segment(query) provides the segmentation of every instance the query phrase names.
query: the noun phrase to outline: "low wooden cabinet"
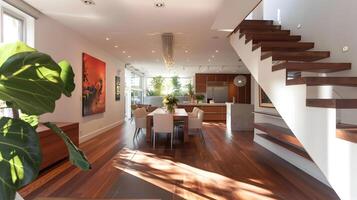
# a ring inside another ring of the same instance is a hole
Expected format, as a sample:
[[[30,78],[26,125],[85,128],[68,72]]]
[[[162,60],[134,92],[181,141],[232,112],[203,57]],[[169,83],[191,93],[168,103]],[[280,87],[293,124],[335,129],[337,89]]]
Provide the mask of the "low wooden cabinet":
[[[52,130],[43,125],[38,125],[37,132],[39,133],[40,143],[42,155],[42,162],[40,168],[42,170],[62,160],[66,159],[69,155],[65,144],[62,139],[57,136]],[[73,142],[77,147],[79,143],[79,123],[54,123],[65,132]]]

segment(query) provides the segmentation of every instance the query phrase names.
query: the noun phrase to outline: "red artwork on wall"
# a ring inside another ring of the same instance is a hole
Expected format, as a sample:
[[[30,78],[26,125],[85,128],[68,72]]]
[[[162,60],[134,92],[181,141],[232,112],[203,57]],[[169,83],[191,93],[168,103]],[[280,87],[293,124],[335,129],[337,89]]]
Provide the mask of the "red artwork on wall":
[[[82,56],[83,65],[83,69],[82,92],[82,116],[86,116],[105,112],[106,86],[106,63],[85,53],[84,52]]]

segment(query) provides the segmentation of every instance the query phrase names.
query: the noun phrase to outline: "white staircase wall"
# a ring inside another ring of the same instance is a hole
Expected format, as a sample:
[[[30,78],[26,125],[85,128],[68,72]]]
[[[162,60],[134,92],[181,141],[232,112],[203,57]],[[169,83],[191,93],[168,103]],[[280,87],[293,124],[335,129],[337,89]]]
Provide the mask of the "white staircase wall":
[[[239,32],[235,33],[230,38],[232,46],[250,71],[252,75],[269,97],[278,111],[289,127],[294,133],[299,140],[335,190],[342,200],[357,199],[357,186],[356,182],[357,178],[357,149],[356,145],[346,141],[335,138],[336,126],[336,109],[314,108],[306,107],[307,87],[304,85],[290,86],[286,86],[285,82],[286,74],[285,70],[272,72],[272,59],[270,58],[261,61],[260,57],[261,53],[260,48],[252,52],[252,41],[245,45],[245,36],[239,39]]]

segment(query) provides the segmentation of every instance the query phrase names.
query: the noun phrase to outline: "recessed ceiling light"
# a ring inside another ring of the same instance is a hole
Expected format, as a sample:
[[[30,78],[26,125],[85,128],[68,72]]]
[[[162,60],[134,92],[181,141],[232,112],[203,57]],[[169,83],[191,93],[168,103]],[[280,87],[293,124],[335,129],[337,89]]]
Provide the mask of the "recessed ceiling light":
[[[92,0],[80,0],[86,5],[95,5],[95,2]]]
[[[118,48],[118,45],[113,46],[116,48]]]
[[[210,57],[214,58],[216,56],[213,55]]]
[[[122,51],[123,54],[126,54],[126,51]]]
[[[216,53],[219,53],[219,50],[215,50]]]
[[[126,57],[131,58],[131,56],[129,55]]]
[[[186,50],[185,49],[185,53],[188,53],[190,51]]]
[[[156,4],[155,2],[155,7],[160,8],[164,7],[165,5],[165,3],[163,2],[157,2]]]
[[[152,53],[156,53],[156,51],[154,50],[151,51]]]
[[[211,59],[208,59],[208,62],[211,62]]]
[[[108,41],[111,39],[108,37],[104,38]]]

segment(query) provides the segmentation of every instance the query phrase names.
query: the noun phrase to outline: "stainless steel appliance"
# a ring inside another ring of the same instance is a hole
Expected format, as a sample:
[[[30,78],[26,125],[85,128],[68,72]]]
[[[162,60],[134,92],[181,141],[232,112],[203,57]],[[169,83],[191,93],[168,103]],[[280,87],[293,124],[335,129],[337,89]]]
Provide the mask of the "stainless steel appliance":
[[[209,82],[207,85],[206,92],[206,96],[207,100],[212,100],[216,103],[224,103],[228,101],[228,87],[226,83],[224,82]],[[209,103],[208,101],[207,103]]]

